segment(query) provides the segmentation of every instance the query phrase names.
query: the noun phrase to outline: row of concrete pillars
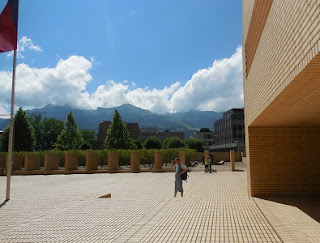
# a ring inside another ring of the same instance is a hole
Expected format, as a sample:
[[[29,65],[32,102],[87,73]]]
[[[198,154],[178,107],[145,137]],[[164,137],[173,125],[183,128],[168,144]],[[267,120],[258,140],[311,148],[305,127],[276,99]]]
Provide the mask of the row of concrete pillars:
[[[26,154],[25,157],[24,166],[23,170],[26,172],[40,170],[40,163],[41,159],[40,154]],[[58,170],[59,166],[59,154],[53,153],[46,153],[44,156],[44,171],[48,172]],[[70,153],[66,152],[64,156],[65,172],[70,173],[75,170],[78,170],[79,157],[77,153]],[[92,172],[98,169],[99,159],[97,152],[86,152],[86,172]],[[113,152],[109,151],[108,154],[108,172],[117,172],[119,168],[119,155],[117,152]],[[140,172],[140,155],[138,151],[132,151],[130,155],[130,166],[132,172]],[[153,171],[162,171],[162,155],[160,150],[154,150],[154,160]],[[15,170],[22,170],[22,155],[14,155],[14,161],[12,169]],[[179,151],[179,158],[181,162],[185,164],[185,151]],[[0,163],[4,169],[6,157],[2,156],[4,157],[0,157]]]
[[[12,169],[15,171],[20,171],[29,172],[36,171],[40,171],[40,163],[41,159],[40,154],[26,154],[25,157],[24,166],[23,171],[22,169],[22,155],[15,155]],[[46,153],[44,157],[44,171],[48,173],[56,171],[59,169],[59,154],[53,153]],[[65,165],[64,167],[65,173],[71,173],[76,170],[78,170],[79,157],[77,153],[70,153],[66,152],[64,156]],[[97,152],[86,152],[86,161],[85,172],[93,172],[98,169],[99,159]],[[119,171],[119,155],[117,152],[113,152],[109,151],[108,154],[108,171],[113,173]],[[130,155],[130,168],[131,172],[140,172],[140,155],[138,151],[132,151]],[[160,150],[154,150],[154,161],[152,171],[156,172],[159,171],[164,171],[162,167],[162,154]],[[230,150],[230,158],[231,170],[235,172],[235,152]],[[179,157],[180,161],[184,164],[186,163],[185,152],[183,151],[179,151]],[[0,157],[0,167],[3,168],[6,160],[4,156]],[[204,157],[208,159],[209,153],[207,149],[204,153]]]

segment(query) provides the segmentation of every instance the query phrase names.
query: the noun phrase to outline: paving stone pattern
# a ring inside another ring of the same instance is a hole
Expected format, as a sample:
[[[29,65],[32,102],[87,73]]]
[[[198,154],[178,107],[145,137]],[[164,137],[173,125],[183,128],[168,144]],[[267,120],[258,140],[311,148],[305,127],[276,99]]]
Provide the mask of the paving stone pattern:
[[[206,174],[202,171],[194,171],[189,173],[190,177],[184,185],[185,191],[185,197],[173,198],[174,180],[174,173],[135,173],[58,175],[42,176],[12,176],[12,199],[0,207],[0,242],[282,242],[274,229],[270,224],[253,199],[247,196],[246,179],[246,171],[231,172],[227,166],[217,166],[218,171]],[[0,177],[0,195],[5,196],[5,189],[6,177]],[[113,198],[97,198],[110,192]],[[238,168],[244,165],[237,164]]]

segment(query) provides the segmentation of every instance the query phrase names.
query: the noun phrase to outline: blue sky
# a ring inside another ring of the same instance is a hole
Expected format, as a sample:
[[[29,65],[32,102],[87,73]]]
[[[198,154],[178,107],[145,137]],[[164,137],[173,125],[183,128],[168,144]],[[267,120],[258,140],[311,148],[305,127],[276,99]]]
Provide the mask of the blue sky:
[[[232,97],[218,96],[219,89],[223,90],[221,80],[225,88],[236,82],[236,86],[242,87],[242,75],[239,71],[240,60],[235,55],[241,56],[241,0],[163,0],[159,1],[145,0],[123,0],[119,1],[101,0],[57,0],[53,1],[33,0],[20,0],[19,31],[20,58],[18,59],[17,84],[21,83],[21,89],[17,88],[17,97],[20,92],[23,97],[17,99],[17,105],[30,108],[44,106],[48,102],[60,105],[67,104],[81,108],[109,107],[129,103],[160,113],[186,111],[191,109],[210,110],[225,110],[229,99],[230,106],[242,106],[243,94],[241,90],[237,90],[235,102]],[[0,81],[8,79],[8,73],[11,69],[12,57],[6,53],[0,53]],[[0,103],[0,109],[7,110],[10,102],[9,96],[3,93]],[[234,61],[233,70],[226,71],[232,64],[225,63],[225,67],[221,66],[224,59]],[[196,101],[184,106],[183,94]],[[46,101],[48,89],[56,89],[56,94]],[[37,79],[38,87],[36,97],[30,88],[35,89],[32,79]],[[77,83],[72,90],[65,90],[66,85],[72,82]],[[1,12],[7,1],[0,0]],[[223,77],[216,71],[221,69],[226,73]],[[50,82],[56,82],[57,86],[52,85],[46,86]],[[197,89],[208,89],[206,94]],[[194,76],[200,76],[193,82]],[[200,97],[206,97],[202,103]],[[59,71],[63,65],[64,72]],[[67,77],[70,72],[75,75]],[[201,96],[193,94],[200,92]],[[47,70],[50,74],[43,74]]]

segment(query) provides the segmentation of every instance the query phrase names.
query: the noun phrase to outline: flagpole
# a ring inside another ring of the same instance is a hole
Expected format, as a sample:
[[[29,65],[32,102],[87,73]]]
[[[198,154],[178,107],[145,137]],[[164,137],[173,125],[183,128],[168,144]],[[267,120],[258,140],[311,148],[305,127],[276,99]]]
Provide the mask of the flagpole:
[[[16,49],[14,50],[13,63],[12,83],[11,103],[11,114],[10,118],[9,135],[8,151],[7,164],[7,183],[6,196],[6,200],[10,200],[10,189],[11,179],[11,175],[13,160],[13,133],[14,123],[13,119],[14,111],[15,89],[15,84],[16,64],[16,57],[17,51]]]

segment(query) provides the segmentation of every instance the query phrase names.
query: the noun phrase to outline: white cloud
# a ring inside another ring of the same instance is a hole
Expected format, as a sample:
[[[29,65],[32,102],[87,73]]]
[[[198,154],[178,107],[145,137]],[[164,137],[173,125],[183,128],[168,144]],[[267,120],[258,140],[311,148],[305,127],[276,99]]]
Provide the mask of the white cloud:
[[[16,105],[26,107],[41,107],[47,104],[55,104],[60,105],[69,104],[79,107],[83,107],[87,106],[86,102],[89,95],[85,90],[87,84],[92,78],[88,72],[92,66],[91,62],[82,57],[76,56],[72,56],[65,60],[60,59],[55,68],[32,68],[25,64],[21,64],[17,65],[16,74]],[[0,87],[3,87],[0,91],[0,104],[10,103],[11,81],[11,72],[5,71],[0,71]]]
[[[41,47],[37,45],[35,45],[33,41],[25,36],[23,36],[18,42],[17,51],[17,55],[18,57],[23,59],[25,58],[24,53],[27,50],[31,50],[37,52],[41,52],[43,51]],[[13,56],[13,51],[12,51],[7,54],[8,58],[9,57]]]
[[[188,111],[189,109],[208,110],[222,111],[230,108],[243,106],[243,93],[242,70],[242,50],[240,46],[233,55],[229,58],[214,61],[211,67],[204,69],[198,70],[186,84],[180,87],[172,96],[170,104],[170,111],[173,112]]]
[[[79,108],[94,109],[97,107],[112,107],[121,105],[127,103],[159,113],[178,112],[188,111],[191,109],[222,111],[235,107],[243,107],[243,101],[241,48],[240,46],[231,57],[220,60],[215,60],[211,66],[207,68],[199,70],[184,84],[176,82],[162,89],[154,89],[137,87],[135,83],[125,80],[122,82],[108,81],[104,84],[97,87],[95,91],[91,94],[87,92],[87,85],[92,79],[89,72],[95,59],[88,60],[80,56],[70,56],[67,60],[60,59],[55,68],[33,68],[25,64],[17,65],[16,105],[26,107],[42,107],[48,104],[64,105],[67,104]],[[0,104],[10,104],[11,77],[11,73],[6,71],[0,71]]]
[[[9,113],[5,108],[0,105],[0,117],[1,119],[5,119],[10,118],[10,114]]]

